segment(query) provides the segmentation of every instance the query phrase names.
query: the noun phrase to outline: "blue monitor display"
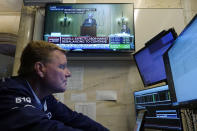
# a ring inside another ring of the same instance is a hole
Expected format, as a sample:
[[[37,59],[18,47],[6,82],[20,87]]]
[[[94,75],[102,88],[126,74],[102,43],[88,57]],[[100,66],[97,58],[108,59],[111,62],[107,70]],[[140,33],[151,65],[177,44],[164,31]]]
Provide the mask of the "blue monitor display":
[[[166,65],[167,79],[171,93],[172,99],[174,103],[174,105],[187,106],[191,106],[193,102],[194,103],[197,103],[197,15],[196,15],[185,28],[175,41],[172,47],[168,50],[164,56],[165,64]]]
[[[143,82],[144,84],[144,86],[148,86],[164,81],[166,81],[166,75],[165,68],[163,60],[163,55],[172,44],[174,40],[175,40],[177,35],[175,31],[172,28],[167,31],[163,32],[163,31],[157,35],[148,42],[147,41],[146,46],[134,54],[134,59],[138,68],[140,74]]]
[[[112,3],[108,4],[81,4],[72,4],[64,3],[62,4],[50,4],[46,6],[45,11],[45,19],[44,36],[44,40],[50,42],[54,43],[66,50],[71,51],[91,51],[95,52],[99,51],[114,52],[131,52],[135,51],[134,25],[134,9],[133,3],[115,4]]]

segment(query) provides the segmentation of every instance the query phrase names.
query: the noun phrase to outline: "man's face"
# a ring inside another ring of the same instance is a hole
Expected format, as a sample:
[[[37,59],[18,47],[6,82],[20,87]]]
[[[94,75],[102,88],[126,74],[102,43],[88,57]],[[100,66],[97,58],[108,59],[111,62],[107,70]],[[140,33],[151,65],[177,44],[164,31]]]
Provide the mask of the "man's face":
[[[66,89],[67,82],[67,78],[70,77],[71,74],[67,67],[67,59],[65,55],[61,51],[57,50],[56,50],[51,53],[51,61],[45,64],[45,68],[44,79],[44,85],[48,87],[43,87],[47,90],[52,93],[64,92]]]

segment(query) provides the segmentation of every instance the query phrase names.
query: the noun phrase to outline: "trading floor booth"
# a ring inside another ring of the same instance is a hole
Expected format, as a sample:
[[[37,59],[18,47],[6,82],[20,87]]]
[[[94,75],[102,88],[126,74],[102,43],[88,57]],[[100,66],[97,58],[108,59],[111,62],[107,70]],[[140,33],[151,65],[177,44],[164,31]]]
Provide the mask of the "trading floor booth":
[[[190,124],[186,126],[188,131],[188,129],[195,130],[195,121],[192,115],[196,114],[197,104],[197,79],[196,81],[197,75],[197,45],[196,47],[197,39],[197,14],[184,29],[178,37],[170,37],[170,35],[166,35],[165,31],[163,31],[155,37],[148,42],[144,48],[135,54],[134,53],[134,58],[138,67],[142,80],[144,84],[147,89],[134,92],[135,105],[137,118],[141,110],[144,110],[146,112],[143,119],[140,130],[143,130],[147,128],[165,130],[183,130],[182,117],[188,116],[190,120]],[[154,88],[147,88],[150,85],[158,84],[164,80],[166,84],[159,86],[154,86]],[[187,114],[181,111],[186,109]],[[142,58],[147,58],[147,60],[142,61]]]

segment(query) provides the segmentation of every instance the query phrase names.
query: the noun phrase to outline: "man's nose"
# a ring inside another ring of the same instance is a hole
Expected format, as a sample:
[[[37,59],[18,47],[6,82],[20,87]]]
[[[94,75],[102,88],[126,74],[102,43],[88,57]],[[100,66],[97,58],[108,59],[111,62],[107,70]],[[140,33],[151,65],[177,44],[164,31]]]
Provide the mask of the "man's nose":
[[[66,77],[70,77],[71,76],[71,72],[68,70],[70,69],[66,69],[65,71],[65,75]]]

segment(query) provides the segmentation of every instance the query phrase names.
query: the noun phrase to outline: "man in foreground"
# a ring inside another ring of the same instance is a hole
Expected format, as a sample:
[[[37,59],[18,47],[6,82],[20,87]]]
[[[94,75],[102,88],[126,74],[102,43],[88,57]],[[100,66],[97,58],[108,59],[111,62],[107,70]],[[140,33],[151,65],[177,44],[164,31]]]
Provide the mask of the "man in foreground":
[[[109,131],[105,127],[80,113],[75,112],[71,110],[65,105],[55,99],[52,95],[54,93],[64,92],[66,89],[67,79],[71,74],[67,67],[67,59],[64,51],[62,50],[54,44],[42,41],[31,41],[24,50],[21,57],[21,64],[18,72],[19,76],[3,79],[1,80],[0,85],[0,130],[5,131],[24,131],[22,130],[31,131]]]

